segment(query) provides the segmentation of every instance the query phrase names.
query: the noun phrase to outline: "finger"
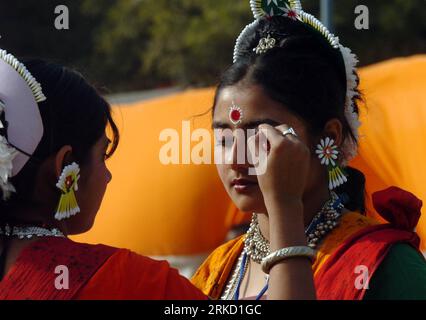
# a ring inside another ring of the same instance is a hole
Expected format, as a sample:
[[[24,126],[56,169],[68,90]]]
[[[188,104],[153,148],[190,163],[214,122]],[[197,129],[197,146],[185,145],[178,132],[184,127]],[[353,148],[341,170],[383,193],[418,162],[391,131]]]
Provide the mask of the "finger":
[[[295,143],[299,142],[299,140],[294,130],[289,125],[285,124],[280,125],[276,127],[266,124],[261,124],[263,125],[259,125],[259,132],[260,132],[267,137],[266,138],[270,141],[271,145],[276,146],[281,143],[285,140],[291,141],[291,142]],[[271,148],[268,148],[268,152],[269,150]],[[291,130],[290,132],[288,131]]]
[[[248,161],[253,167],[249,167],[249,175],[258,175],[262,174],[266,172],[268,151],[266,146],[267,142],[266,137],[262,135],[257,134],[254,136],[249,137],[247,141],[248,155]]]
[[[284,124],[274,127],[281,132],[284,137],[291,139],[298,138],[297,134],[293,128],[286,124]]]
[[[248,162],[253,165],[255,165],[255,161],[254,161],[258,154],[258,134],[251,136],[247,139],[247,148],[249,152],[248,153]]]
[[[268,153],[270,149],[270,146],[266,137],[259,132],[254,135],[247,138],[247,148],[254,158],[255,157],[259,157],[259,156],[261,152],[266,153],[264,152]]]
[[[283,132],[284,132],[289,129],[291,129],[289,128],[291,127],[286,124],[282,124],[280,125],[275,127],[278,131]]]

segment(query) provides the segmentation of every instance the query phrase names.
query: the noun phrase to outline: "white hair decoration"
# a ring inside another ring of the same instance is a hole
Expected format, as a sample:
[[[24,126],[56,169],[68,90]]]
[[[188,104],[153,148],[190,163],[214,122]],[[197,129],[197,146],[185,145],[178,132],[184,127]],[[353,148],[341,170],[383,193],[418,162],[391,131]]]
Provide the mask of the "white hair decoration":
[[[43,133],[43,125],[39,109],[37,103],[46,100],[40,85],[23,64],[16,59],[12,54],[8,54],[5,50],[0,49],[0,115],[4,113],[5,124],[0,121],[0,187],[2,191],[4,200],[7,200],[15,189],[8,179],[19,173],[30,158],[41,140]]]

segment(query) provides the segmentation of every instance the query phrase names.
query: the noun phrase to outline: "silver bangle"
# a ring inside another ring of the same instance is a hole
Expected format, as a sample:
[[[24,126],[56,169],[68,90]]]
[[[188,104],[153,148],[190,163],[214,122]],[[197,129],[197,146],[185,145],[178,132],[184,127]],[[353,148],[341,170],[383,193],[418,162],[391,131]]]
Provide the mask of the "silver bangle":
[[[308,246],[294,246],[292,247],[283,248],[273,252],[264,258],[262,260],[261,266],[264,273],[269,274],[271,268],[276,264],[281,261],[289,258],[298,257],[304,257],[309,258],[314,263],[316,256],[316,251]]]

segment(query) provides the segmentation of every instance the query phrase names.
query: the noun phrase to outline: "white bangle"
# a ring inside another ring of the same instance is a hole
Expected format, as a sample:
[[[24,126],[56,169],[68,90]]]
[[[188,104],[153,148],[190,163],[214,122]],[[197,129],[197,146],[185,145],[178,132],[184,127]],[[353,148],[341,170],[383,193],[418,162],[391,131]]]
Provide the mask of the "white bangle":
[[[262,260],[261,266],[264,273],[269,274],[270,270],[274,265],[283,260],[294,257],[306,257],[311,259],[311,262],[314,262],[316,257],[316,251],[308,246],[294,246],[292,247],[283,248],[273,252],[264,258]]]

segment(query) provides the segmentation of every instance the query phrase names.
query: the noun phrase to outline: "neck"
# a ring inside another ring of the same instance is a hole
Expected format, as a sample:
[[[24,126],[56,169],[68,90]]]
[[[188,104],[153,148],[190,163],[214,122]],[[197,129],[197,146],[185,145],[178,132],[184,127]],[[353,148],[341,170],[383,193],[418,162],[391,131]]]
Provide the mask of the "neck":
[[[303,198],[304,213],[304,222],[305,228],[310,224],[313,218],[321,209],[327,200],[328,201],[330,198],[330,193],[327,187],[316,189],[312,192],[306,193]],[[258,214],[258,221],[260,230],[263,236],[269,241],[269,220],[267,212],[263,213],[259,213],[255,212]]]
[[[62,233],[67,234],[66,222],[62,221],[57,221],[53,218],[54,214],[50,214],[51,218],[47,218],[45,212],[53,212],[50,208],[41,209],[21,208],[15,208],[12,213],[7,216],[11,219],[7,219],[1,224],[7,224],[11,226],[32,227],[30,226],[42,227],[47,229],[51,229],[55,228],[60,230]]]

